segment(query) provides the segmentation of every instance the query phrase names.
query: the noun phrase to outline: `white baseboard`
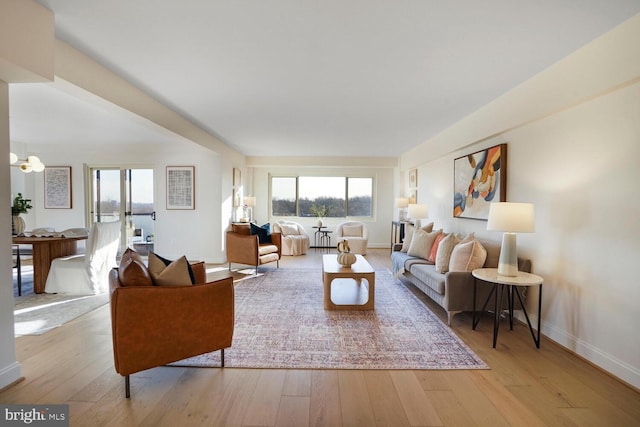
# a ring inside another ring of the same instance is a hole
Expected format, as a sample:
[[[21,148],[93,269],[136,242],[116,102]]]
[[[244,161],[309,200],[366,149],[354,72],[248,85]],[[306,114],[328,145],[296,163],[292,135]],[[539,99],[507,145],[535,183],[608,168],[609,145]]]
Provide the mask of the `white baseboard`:
[[[593,364],[637,389],[640,389],[640,369],[620,360],[604,351],[552,325],[545,325],[544,320],[542,323],[542,334],[562,346]],[[530,316],[532,323],[534,322],[533,316]],[[537,322],[537,316],[534,321]]]
[[[14,362],[9,365],[1,369],[0,370],[0,390],[7,386],[11,385],[22,377],[22,371],[21,366],[18,362]]]

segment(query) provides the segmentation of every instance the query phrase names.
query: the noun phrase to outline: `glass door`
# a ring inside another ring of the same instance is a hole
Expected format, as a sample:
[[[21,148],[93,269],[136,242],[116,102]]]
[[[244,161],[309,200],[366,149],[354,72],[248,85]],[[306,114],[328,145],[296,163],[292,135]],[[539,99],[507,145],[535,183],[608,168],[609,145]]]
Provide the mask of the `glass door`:
[[[121,249],[132,247],[143,255],[147,255],[149,250],[153,250],[155,210],[153,196],[153,169],[131,169],[112,167],[90,168],[92,182],[90,216],[92,222],[106,222],[120,220],[123,225],[121,236]]]

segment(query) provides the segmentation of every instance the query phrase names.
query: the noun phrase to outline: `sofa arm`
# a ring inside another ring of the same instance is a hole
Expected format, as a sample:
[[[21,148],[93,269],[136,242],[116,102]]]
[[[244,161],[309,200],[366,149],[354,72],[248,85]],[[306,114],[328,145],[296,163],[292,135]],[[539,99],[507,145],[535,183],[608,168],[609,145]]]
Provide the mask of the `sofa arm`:
[[[231,346],[234,327],[234,294],[233,281],[231,277],[208,283],[191,286],[150,286],[116,287],[111,296],[112,333],[115,369],[122,375],[127,375],[147,369]]]

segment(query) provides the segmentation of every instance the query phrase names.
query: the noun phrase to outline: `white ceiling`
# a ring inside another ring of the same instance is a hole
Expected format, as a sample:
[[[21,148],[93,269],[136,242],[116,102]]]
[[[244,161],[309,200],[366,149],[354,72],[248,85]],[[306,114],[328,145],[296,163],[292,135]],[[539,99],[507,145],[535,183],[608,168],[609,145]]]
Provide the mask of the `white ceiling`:
[[[38,0],[56,14],[56,36],[79,49],[244,154],[255,156],[289,155],[302,156],[395,156],[430,139],[434,135],[640,11],[640,0],[541,0],[528,2],[508,0],[313,0],[108,0]],[[11,139],[22,142],[89,143],[86,139],[122,141],[168,137],[136,123],[113,119],[99,108],[85,108],[83,102],[68,99],[69,95],[45,85],[11,85]]]

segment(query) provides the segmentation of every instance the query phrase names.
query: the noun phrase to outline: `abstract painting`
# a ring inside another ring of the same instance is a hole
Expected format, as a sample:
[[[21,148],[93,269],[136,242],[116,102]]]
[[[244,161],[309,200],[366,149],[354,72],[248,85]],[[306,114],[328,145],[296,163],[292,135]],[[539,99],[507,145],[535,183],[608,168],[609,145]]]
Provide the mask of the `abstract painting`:
[[[501,144],[454,159],[454,198],[453,217],[488,220],[489,205],[492,202],[501,202],[506,200],[506,174],[507,144]]]

